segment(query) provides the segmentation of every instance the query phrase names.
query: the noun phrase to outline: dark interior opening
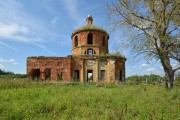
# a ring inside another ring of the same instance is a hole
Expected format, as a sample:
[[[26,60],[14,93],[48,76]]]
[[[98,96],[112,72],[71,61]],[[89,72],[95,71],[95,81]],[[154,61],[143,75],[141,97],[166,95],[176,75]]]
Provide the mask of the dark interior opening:
[[[105,36],[103,36],[102,46],[104,47],[105,45]]]
[[[80,75],[79,72],[80,74],[79,70],[75,70],[75,72],[74,76],[75,80],[79,80],[80,79]]]
[[[94,54],[96,54],[95,50],[94,49]]]
[[[75,47],[79,46],[78,45],[78,36],[75,36]]]
[[[119,75],[119,80],[122,81],[122,70],[120,70],[120,75],[119,73],[120,77]]]
[[[93,44],[93,37],[92,33],[89,33],[88,36],[88,44]]]
[[[92,82],[93,80],[93,70],[87,70],[87,82]]]
[[[58,73],[58,80],[63,80],[63,72],[59,72],[61,73]]]
[[[50,80],[51,78],[51,69],[45,69],[45,80]]]
[[[101,80],[105,80],[105,70],[101,70]]]
[[[40,69],[32,69],[31,73],[31,77],[34,81],[35,79],[38,80],[40,76]]]

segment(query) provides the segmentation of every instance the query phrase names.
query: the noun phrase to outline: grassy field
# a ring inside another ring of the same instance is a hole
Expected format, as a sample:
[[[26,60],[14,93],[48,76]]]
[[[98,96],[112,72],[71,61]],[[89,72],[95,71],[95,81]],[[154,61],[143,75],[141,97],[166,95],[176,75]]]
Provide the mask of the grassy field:
[[[108,85],[100,84],[64,84],[60,83],[54,84],[38,82],[34,82],[26,80],[0,80],[0,120],[16,120],[27,119],[41,120],[50,120],[73,119],[78,120],[82,119],[97,120],[145,120],[149,119],[152,120],[180,120],[180,89],[177,87],[171,90],[165,90],[164,86],[152,85],[122,85],[112,84]]]

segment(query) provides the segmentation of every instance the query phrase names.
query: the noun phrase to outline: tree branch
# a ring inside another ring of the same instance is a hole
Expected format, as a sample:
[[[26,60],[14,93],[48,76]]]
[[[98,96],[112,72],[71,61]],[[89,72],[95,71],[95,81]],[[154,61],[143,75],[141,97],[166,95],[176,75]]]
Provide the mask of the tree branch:
[[[180,69],[180,66],[179,66],[176,68],[172,70],[175,72]]]

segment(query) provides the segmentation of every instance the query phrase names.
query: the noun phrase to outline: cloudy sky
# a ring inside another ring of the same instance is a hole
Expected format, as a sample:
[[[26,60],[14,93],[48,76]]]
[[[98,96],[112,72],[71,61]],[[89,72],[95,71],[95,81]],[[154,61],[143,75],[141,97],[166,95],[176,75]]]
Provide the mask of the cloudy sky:
[[[94,19],[93,23],[99,26],[103,27],[108,31],[110,35],[109,46],[109,51],[114,52],[118,50],[113,46],[118,45],[117,41],[123,39],[119,37],[118,32],[113,32],[110,28],[107,17],[107,12],[104,4],[108,1],[102,0],[0,0],[0,69],[8,71],[12,71],[16,73],[26,73],[26,58],[29,56],[66,56],[71,54],[71,33],[77,28],[86,24],[85,20],[88,14],[92,15]],[[119,49],[120,53],[124,54],[127,58],[126,67],[126,75],[129,76],[139,74],[137,75],[149,74],[153,73],[156,74],[163,75],[162,68],[158,61],[153,61],[149,63],[143,60],[139,61],[134,61],[131,56],[128,52],[128,50],[123,50]]]

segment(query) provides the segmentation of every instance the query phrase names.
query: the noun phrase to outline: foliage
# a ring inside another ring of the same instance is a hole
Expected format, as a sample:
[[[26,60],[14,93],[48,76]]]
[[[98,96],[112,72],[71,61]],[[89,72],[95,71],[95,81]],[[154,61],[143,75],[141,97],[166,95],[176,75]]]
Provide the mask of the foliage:
[[[0,75],[0,78],[4,79],[9,78],[24,78],[28,77],[24,74],[10,74],[6,75]]]
[[[101,54],[97,56],[102,57],[111,57],[122,58],[126,59],[127,58],[123,55],[119,53],[115,54],[111,54],[107,53],[109,54]]]
[[[88,24],[86,25],[81,27],[77,29],[72,33],[74,34],[82,31],[91,30],[100,31],[107,34],[109,33],[105,32],[107,31],[102,28],[94,25]]]
[[[148,60],[154,59],[154,58],[160,61],[163,67],[165,73],[166,83],[166,87],[173,88],[174,75],[177,70],[180,69],[180,65],[175,68],[173,68],[170,62],[172,58],[179,63],[180,61],[180,26],[179,22],[180,14],[179,15],[180,7],[180,0],[116,0],[106,5],[108,10],[108,14],[110,21],[115,29],[123,31],[123,36],[126,38],[121,40],[121,45],[125,46],[126,48],[130,48],[132,53],[136,53],[135,56],[139,56]]]
[[[57,80],[60,81],[64,80],[63,79],[62,75],[58,75],[58,76]]]
[[[126,78],[126,82],[132,84],[139,84],[144,83],[151,84],[162,83],[164,80],[165,79],[158,75],[150,74],[152,75],[148,75],[138,76],[139,75],[133,76],[129,76],[131,77]]]
[[[28,77],[24,74],[16,74],[14,73],[9,71],[5,71],[0,69],[0,78],[4,79],[9,78],[25,78]]]
[[[14,73],[9,71],[5,71],[0,69],[0,75],[5,75],[14,74]]]
[[[95,54],[90,56],[88,55],[68,55],[68,57],[79,58],[88,57],[101,58],[121,58],[126,60],[126,57],[123,55],[119,53],[115,54],[111,53],[113,54],[109,53],[108,54],[104,54],[96,55]]]
[[[121,119],[125,119],[129,120],[140,119],[144,120],[147,119],[153,119],[174,120],[180,118],[180,110],[179,103],[180,99],[179,88],[174,87],[174,90],[166,91],[162,86],[146,85],[132,85],[104,84],[91,85],[87,84],[71,84],[53,83],[35,82],[29,81],[25,79],[15,81],[10,79],[8,80],[0,80],[0,120],[33,119],[44,119],[48,120],[71,119],[86,119],[97,120]]]

